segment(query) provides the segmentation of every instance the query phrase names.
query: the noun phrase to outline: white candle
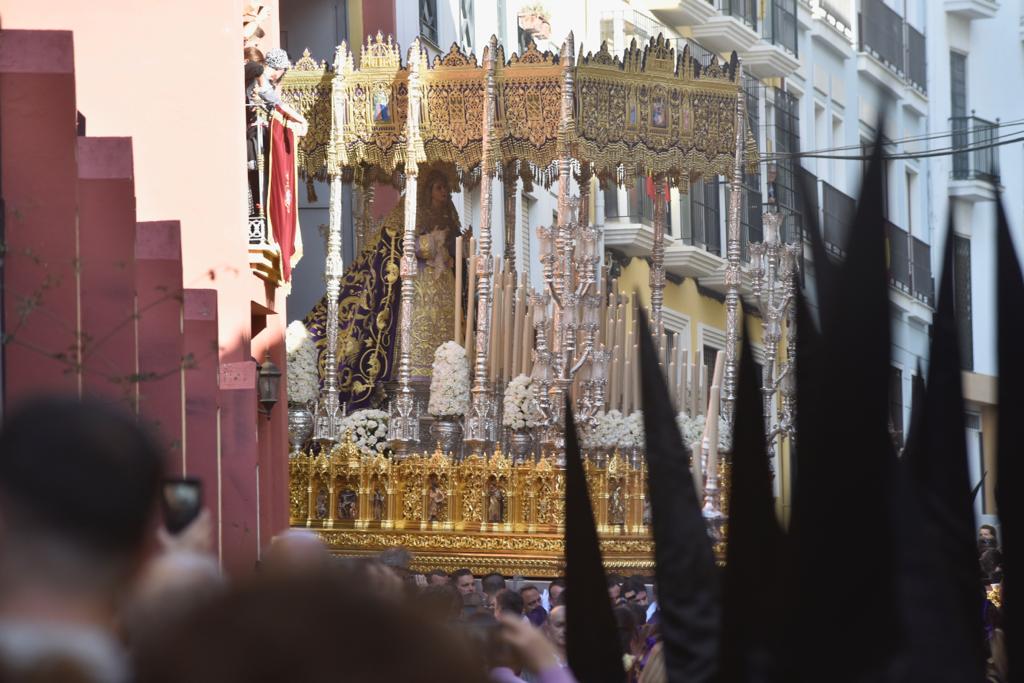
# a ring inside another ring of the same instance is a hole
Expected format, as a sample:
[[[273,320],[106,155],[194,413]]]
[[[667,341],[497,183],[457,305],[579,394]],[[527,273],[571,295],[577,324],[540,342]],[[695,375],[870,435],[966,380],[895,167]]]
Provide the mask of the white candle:
[[[462,339],[461,332],[462,303],[463,251],[463,236],[456,237],[455,272],[454,311],[454,330],[453,339],[457,342]]]

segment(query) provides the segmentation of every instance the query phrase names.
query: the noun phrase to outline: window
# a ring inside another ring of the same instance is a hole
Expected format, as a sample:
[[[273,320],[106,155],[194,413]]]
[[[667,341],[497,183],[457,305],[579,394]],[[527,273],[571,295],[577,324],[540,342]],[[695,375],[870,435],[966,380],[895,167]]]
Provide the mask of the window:
[[[902,369],[895,367],[890,367],[890,374],[889,392],[890,406],[889,416],[890,426],[890,432],[893,438],[894,444],[898,449],[903,446],[903,386]]]
[[[768,203],[785,210],[787,215],[782,228],[782,239],[788,243],[799,239],[802,222],[801,209],[797,201],[796,190],[796,175],[799,159],[784,156],[799,152],[799,99],[788,92],[776,89],[772,110],[774,118],[772,130],[775,141],[776,153],[781,157],[773,170],[769,168],[769,194]]]
[[[828,132],[826,122],[826,113],[824,105],[815,102],[814,107],[814,145],[817,150],[828,149],[828,144],[827,138]],[[826,172],[826,166],[830,161],[826,159],[819,159],[815,160],[818,176],[823,176]]]
[[[420,32],[421,36],[436,44],[438,40],[438,27],[437,0],[419,0],[419,14]]]
[[[914,229],[918,224],[918,172],[907,168],[906,173],[906,201],[907,205],[906,216],[906,224],[907,232],[913,235]]]
[[[955,315],[958,327],[960,349],[962,365],[965,370],[973,370],[972,298],[971,289],[971,246],[969,238],[953,234],[954,244],[953,272],[954,300]]]
[[[963,117],[967,115],[967,84],[966,55],[951,51],[950,58],[951,100],[951,116],[956,117]]]
[[[705,369],[705,376],[706,396],[710,396],[710,390],[713,385],[715,365],[719,349],[706,344],[703,346],[702,358]]]
[[[843,120],[839,117],[833,116],[832,121],[832,140],[831,144],[833,148],[837,148],[845,146],[843,131]],[[831,174],[833,186],[843,187],[845,178],[845,170],[844,161],[840,159],[834,159]]]
[[[475,0],[459,0],[459,39],[461,44],[467,53],[472,52],[474,47],[475,25]]]

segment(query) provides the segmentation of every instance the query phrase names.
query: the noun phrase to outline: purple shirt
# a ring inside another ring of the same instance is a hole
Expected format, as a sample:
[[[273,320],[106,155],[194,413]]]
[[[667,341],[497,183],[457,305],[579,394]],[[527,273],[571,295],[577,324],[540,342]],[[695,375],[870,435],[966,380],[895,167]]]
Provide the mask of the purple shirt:
[[[538,683],[576,683],[576,679],[572,675],[568,668],[558,666],[547,668],[537,674],[534,680]],[[505,667],[496,667],[490,671],[489,676],[492,683],[524,683],[523,679],[517,676],[512,669]]]

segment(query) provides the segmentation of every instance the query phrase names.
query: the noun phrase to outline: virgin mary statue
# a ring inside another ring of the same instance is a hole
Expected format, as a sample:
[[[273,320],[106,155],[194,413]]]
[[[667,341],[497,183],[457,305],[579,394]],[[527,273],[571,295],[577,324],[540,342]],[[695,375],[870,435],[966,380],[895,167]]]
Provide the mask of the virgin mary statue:
[[[400,202],[385,218],[378,236],[372,240],[346,270],[341,281],[338,311],[337,367],[340,402],[348,405],[349,411],[378,405],[384,401],[383,385],[394,377],[399,357],[400,264],[404,221],[404,201]],[[411,374],[414,381],[430,381],[434,350],[452,336],[454,324],[454,260],[456,240],[460,233],[460,222],[451,197],[451,181],[443,171],[435,169],[422,174],[418,185],[415,252],[418,266],[414,282],[413,313],[411,319]],[[321,387],[329,370],[326,366],[326,294],[303,320],[318,348]]]

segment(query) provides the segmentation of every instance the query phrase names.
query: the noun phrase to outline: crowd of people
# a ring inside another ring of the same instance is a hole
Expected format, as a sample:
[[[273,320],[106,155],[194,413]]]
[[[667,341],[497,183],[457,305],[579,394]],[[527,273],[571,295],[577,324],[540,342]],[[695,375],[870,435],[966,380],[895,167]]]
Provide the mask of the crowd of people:
[[[161,525],[158,510],[164,455],[131,416],[99,404],[50,398],[31,403],[7,417],[0,438],[0,681],[68,681],[75,682],[321,680],[404,681],[434,680],[565,683],[575,680],[566,663],[566,580],[532,583],[493,573],[478,577],[469,570],[415,572],[412,555],[398,547],[364,560],[333,557],[314,532],[289,530],[273,540],[251,577],[230,581],[221,571],[212,548],[212,525],[206,512],[177,534]],[[631,680],[659,681],[658,614],[649,577],[610,576],[608,585]]]

